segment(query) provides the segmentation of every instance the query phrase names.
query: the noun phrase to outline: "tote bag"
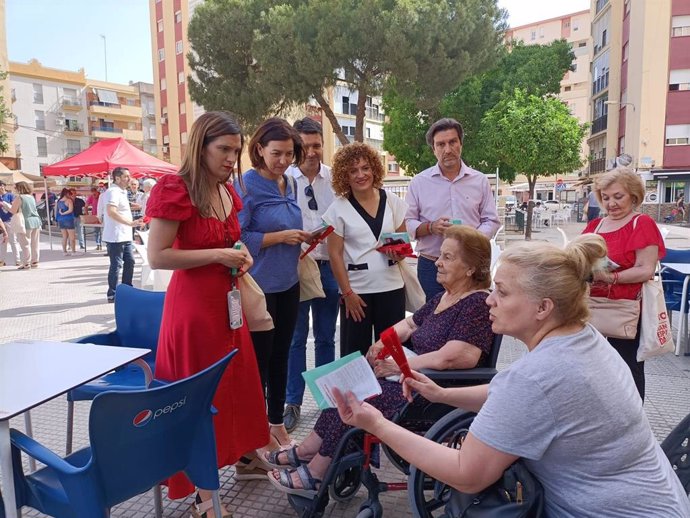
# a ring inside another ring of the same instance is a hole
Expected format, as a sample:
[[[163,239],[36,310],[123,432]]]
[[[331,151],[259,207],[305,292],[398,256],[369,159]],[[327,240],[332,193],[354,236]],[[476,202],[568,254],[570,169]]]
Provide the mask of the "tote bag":
[[[404,283],[405,301],[405,307],[406,311],[414,313],[426,303],[426,296],[412,267],[403,259],[397,263]]]
[[[642,298],[641,321],[640,340],[637,352],[637,362],[641,361],[670,352],[674,352],[674,344],[672,336],[672,331],[667,311],[661,279],[654,279],[645,282],[642,287]]]
[[[242,308],[247,325],[250,331],[267,331],[274,328],[274,324],[271,316],[267,310],[265,295],[259,286],[249,273],[247,273],[238,278],[238,286],[240,293]]]
[[[311,300],[315,298],[325,298],[325,294],[323,288],[318,265],[310,255],[306,255],[298,261],[298,272],[300,288],[300,302]]]

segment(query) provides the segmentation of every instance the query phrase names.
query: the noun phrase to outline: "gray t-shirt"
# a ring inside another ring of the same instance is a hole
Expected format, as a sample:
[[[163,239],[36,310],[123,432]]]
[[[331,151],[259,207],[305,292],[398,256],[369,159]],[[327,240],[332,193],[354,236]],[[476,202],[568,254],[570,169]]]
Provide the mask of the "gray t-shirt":
[[[500,451],[523,457],[529,469],[544,486],[547,516],[555,518],[579,517],[664,517],[690,517],[690,504],[682,486],[654,437],[628,367],[605,339],[588,324],[582,331],[572,335],[545,339],[532,351],[497,375],[490,384],[488,398],[470,428],[472,434],[486,444]]]
[[[600,206],[597,198],[594,192],[590,192],[587,198],[587,201],[589,205],[589,208],[600,208]]]

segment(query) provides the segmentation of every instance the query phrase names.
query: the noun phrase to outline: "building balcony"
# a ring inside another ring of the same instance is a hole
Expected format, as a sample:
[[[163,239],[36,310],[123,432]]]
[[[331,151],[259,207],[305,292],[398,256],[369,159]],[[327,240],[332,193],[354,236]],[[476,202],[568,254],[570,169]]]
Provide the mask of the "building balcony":
[[[598,133],[607,129],[607,114],[602,116],[592,121],[591,135]]]
[[[74,97],[67,96],[63,96],[60,100],[61,105],[64,110],[73,111],[81,111],[83,107],[83,103],[82,103],[81,99]]]
[[[122,135],[123,130],[118,128],[111,127],[97,126],[90,126],[90,135],[95,138],[116,138]]]
[[[603,158],[596,159],[590,160],[589,167],[589,175],[597,173],[604,172],[606,168],[606,160],[607,159]]]
[[[592,95],[595,95],[607,88],[609,84],[609,71],[602,75],[592,82]]]
[[[377,110],[367,107],[366,110],[366,118],[372,120],[383,122],[385,118],[385,115]]]
[[[138,130],[122,129],[122,135],[126,140],[134,142],[143,142],[143,130]]]
[[[118,119],[135,119],[140,120],[142,117],[142,110],[141,106],[132,106],[106,103],[98,101],[91,101],[89,104],[89,114],[93,116]]]
[[[75,123],[71,123],[68,121],[63,130],[65,136],[84,136],[84,126],[80,124]]]
[[[383,140],[369,138],[365,138],[364,141],[366,144],[381,152],[382,150],[383,152]]]

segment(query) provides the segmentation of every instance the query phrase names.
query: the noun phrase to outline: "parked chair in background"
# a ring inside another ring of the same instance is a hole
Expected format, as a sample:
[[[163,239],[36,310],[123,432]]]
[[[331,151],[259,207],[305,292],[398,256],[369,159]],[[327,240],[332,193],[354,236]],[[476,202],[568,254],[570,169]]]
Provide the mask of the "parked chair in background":
[[[150,349],[152,352],[145,356],[144,360],[152,371],[155,364],[155,359],[165,294],[161,292],[146,291],[123,284],[119,284],[116,289],[115,316],[116,329],[110,333],[90,335],[81,338],[76,342],[87,344],[131,347]],[[67,425],[66,454],[71,454],[74,416],[74,401],[91,400],[100,393],[111,390],[139,390],[147,387],[147,372],[136,365],[130,364],[94,381],[71,390],[67,395],[68,406]]]
[[[217,462],[211,403],[221,377],[232,357],[238,352],[236,348],[220,361],[191,377],[153,389],[125,392],[111,391],[99,395],[94,399],[89,416],[89,446],[65,458],[61,458],[30,437],[15,429],[11,430],[13,467],[21,505],[27,505],[56,518],[108,518],[111,507],[157,486],[159,482],[182,470],[197,487],[212,491],[215,516],[221,516]],[[30,475],[25,475],[22,468],[21,451],[43,463],[46,467]],[[162,511],[156,499],[156,517],[162,517]]]
[[[681,308],[683,287],[685,276],[670,269],[662,267],[660,271],[666,305],[670,321],[674,310],[680,312],[682,320],[678,325],[683,326],[687,330],[687,324],[688,312],[690,305],[687,301],[685,308]],[[665,256],[662,261],[664,263],[690,263],[690,250],[685,250],[671,249],[667,248]]]

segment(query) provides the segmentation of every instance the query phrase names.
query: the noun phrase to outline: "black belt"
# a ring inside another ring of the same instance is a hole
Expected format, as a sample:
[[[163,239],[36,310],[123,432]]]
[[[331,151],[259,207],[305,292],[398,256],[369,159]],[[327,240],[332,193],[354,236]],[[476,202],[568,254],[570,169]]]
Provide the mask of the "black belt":
[[[320,266],[327,265],[329,264],[329,260],[325,260],[317,259],[314,261]]]
[[[368,263],[364,263],[360,264],[348,264],[347,267],[348,271],[368,270]]]

